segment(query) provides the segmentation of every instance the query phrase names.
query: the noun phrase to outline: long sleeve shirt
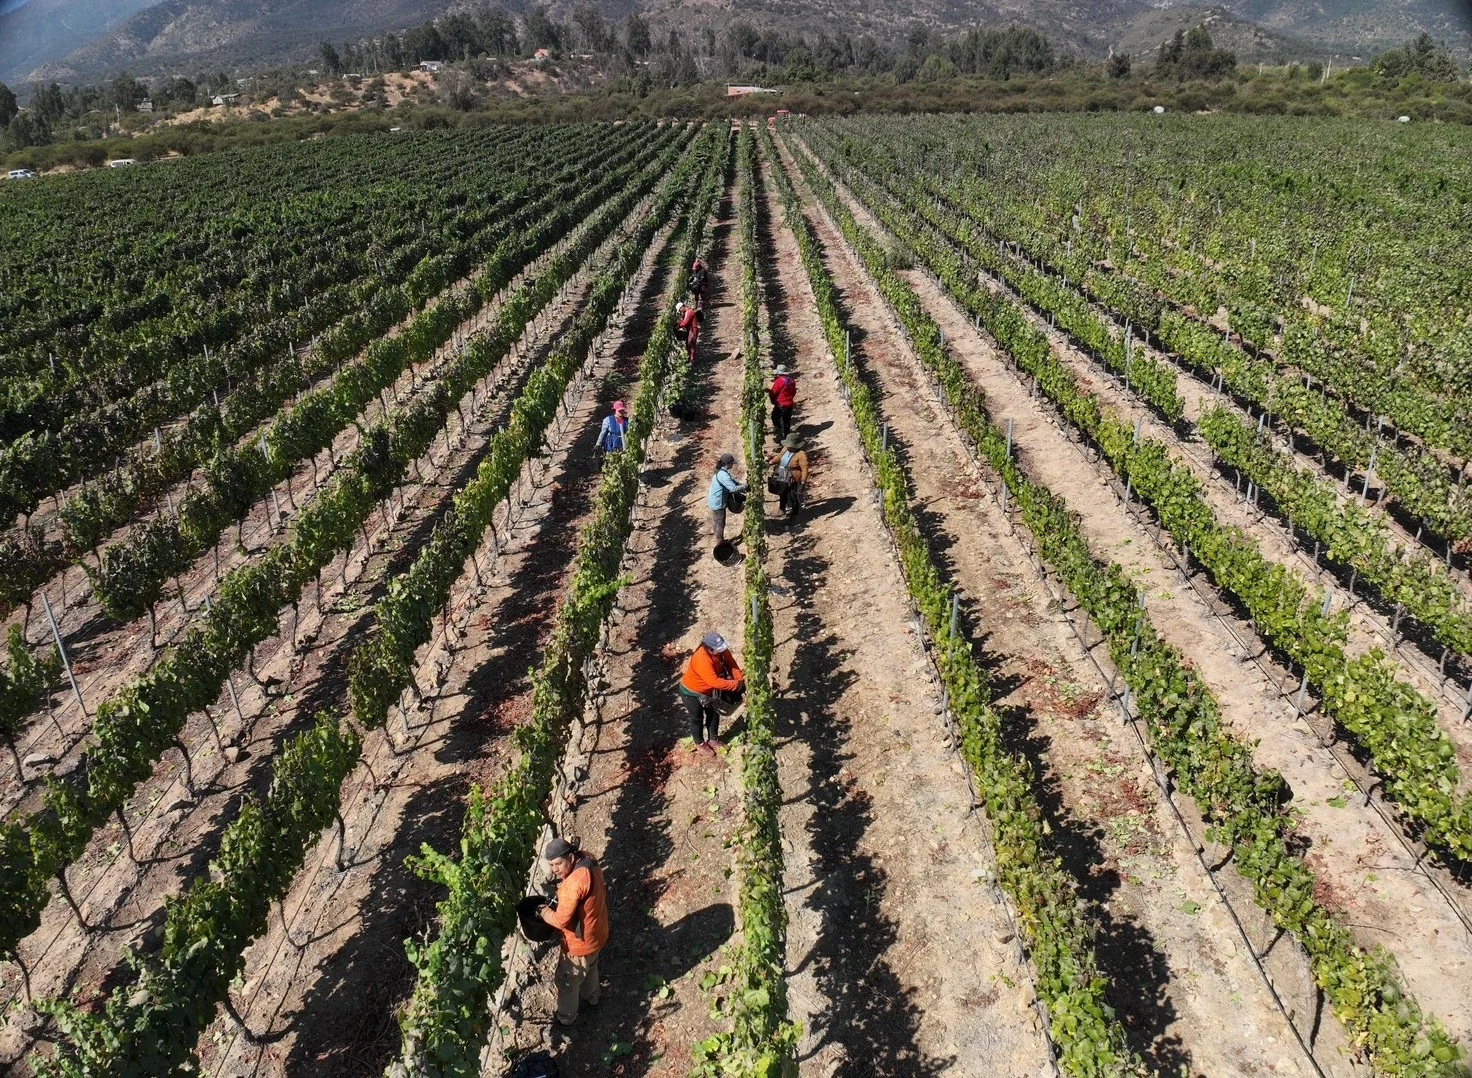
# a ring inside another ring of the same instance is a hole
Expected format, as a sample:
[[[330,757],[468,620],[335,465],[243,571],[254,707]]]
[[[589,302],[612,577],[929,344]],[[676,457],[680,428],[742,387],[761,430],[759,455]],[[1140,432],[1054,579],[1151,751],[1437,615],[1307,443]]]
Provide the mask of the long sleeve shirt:
[[[598,444],[602,449],[611,451],[624,449],[629,424],[627,419],[620,419],[614,415],[608,415],[603,421],[599,436]]]
[[[677,324],[677,329],[683,331],[686,335],[688,341],[698,337],[699,329],[699,323],[696,310],[692,307],[686,307]]]
[[[734,691],[740,686],[744,675],[732,652],[728,651],[717,654],[702,644],[694,652],[688,661],[680,682],[680,690],[688,695],[705,696],[715,690]]]
[[[562,933],[561,946],[570,957],[585,957],[596,953],[606,944],[609,934],[605,890],[602,869],[589,857],[585,857],[558,886],[557,903],[549,923]]]
[[[777,375],[768,391],[770,397],[775,404],[785,407],[793,405],[795,401],[795,379],[788,375]]]
[[[718,468],[711,481],[707,497],[707,507],[713,511],[726,509],[728,494],[742,492],[747,489],[746,484],[735,481],[726,468]]]
[[[780,449],[768,458],[768,463],[774,466],[774,477],[802,484],[806,483],[808,476],[808,457],[806,451],[800,449],[796,450]],[[781,468],[784,456],[787,458],[785,476],[780,475],[776,472]]]

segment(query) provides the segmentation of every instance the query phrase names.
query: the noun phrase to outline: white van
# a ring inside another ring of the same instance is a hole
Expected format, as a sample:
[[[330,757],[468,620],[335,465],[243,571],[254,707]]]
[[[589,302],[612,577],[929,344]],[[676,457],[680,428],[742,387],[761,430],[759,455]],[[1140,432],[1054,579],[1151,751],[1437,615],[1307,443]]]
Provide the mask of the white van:
[[[7,174],[7,180],[33,179],[38,177],[36,171],[28,168],[10,170]]]

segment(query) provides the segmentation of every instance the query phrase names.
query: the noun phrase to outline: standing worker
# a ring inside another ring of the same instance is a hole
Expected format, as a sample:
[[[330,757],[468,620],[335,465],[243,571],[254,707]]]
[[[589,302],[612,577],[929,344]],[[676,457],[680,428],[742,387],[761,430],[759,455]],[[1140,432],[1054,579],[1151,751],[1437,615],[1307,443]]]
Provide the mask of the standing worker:
[[[727,507],[732,495],[744,495],[747,489],[746,483],[738,483],[730,473],[730,469],[735,463],[735,457],[729,453],[722,453],[717,461],[717,466],[708,490],[707,505],[711,512],[715,538],[718,546],[725,541],[725,528]]]
[[[795,380],[786,365],[778,365],[775,369],[775,378],[767,393],[772,406],[772,420],[775,438],[781,441],[791,433],[793,407],[795,402]]]
[[[693,367],[695,359],[700,328],[698,314],[695,308],[687,305],[682,302],[677,304],[677,331],[684,331],[688,359]]]
[[[600,996],[598,955],[608,940],[609,931],[603,871],[594,858],[563,838],[554,838],[544,848],[544,857],[558,883],[556,906],[543,907],[541,919],[561,933],[561,953],[555,975],[557,994],[556,1022],[563,1027],[573,1025],[581,1002],[597,1007]]]
[[[774,467],[768,486],[769,491],[779,495],[780,508],[789,519],[795,517],[803,502],[809,467],[808,454],[801,447],[801,438],[795,434],[790,434],[782,441],[782,448],[772,454],[766,462]]]
[[[719,747],[718,732],[720,712],[718,705],[725,694],[736,700],[744,693],[744,674],[723,636],[716,632],[707,632],[687,662],[679,686],[679,693],[688,715],[694,750],[713,756]]]
[[[699,310],[705,310],[709,278],[709,272],[698,256],[693,263],[688,285],[688,289],[694,297],[696,306]]]
[[[625,447],[629,424],[626,414],[626,406],[624,400],[613,401],[611,414],[604,419],[598,436],[598,448],[605,454],[620,451]]]

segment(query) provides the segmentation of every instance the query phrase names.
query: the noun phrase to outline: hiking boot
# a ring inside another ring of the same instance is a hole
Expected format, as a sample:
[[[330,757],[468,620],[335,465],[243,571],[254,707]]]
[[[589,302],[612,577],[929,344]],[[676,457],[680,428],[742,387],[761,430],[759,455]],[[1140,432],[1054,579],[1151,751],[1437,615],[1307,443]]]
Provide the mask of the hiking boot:
[[[705,755],[714,757],[716,754],[716,749],[710,741],[705,741],[698,746],[698,750]]]

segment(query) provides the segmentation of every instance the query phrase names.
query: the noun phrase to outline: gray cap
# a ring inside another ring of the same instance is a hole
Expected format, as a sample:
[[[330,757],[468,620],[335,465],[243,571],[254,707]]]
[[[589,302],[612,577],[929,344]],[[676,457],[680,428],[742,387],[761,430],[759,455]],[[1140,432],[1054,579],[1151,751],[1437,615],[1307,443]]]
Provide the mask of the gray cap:
[[[722,453],[717,460],[717,466],[728,468],[736,463],[736,457],[729,453]]]
[[[544,858],[549,861],[556,860],[570,855],[575,852],[575,847],[559,836],[549,841],[544,848]]]
[[[717,632],[708,632],[702,638],[702,644],[711,651],[717,653],[728,651],[729,649],[727,642],[721,634]]]

